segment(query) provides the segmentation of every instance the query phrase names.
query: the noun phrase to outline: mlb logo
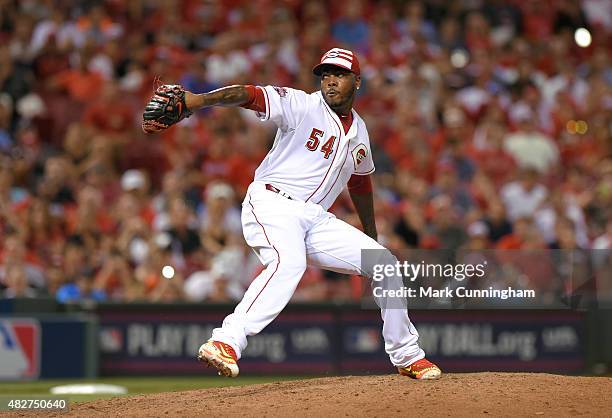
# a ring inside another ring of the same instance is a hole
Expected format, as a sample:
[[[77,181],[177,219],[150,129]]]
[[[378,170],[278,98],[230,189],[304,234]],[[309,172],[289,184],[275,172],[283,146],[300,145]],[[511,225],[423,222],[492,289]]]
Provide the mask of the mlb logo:
[[[382,343],[380,330],[376,328],[366,327],[351,327],[346,331],[345,338],[345,342],[348,352],[353,353],[372,353],[380,351]]]
[[[113,353],[120,352],[123,347],[123,343],[124,339],[122,330],[117,327],[104,327],[100,332],[100,339],[99,339],[101,351],[107,353]]]
[[[34,379],[38,378],[40,371],[40,341],[41,333],[38,321],[30,319],[0,319],[0,379]]]

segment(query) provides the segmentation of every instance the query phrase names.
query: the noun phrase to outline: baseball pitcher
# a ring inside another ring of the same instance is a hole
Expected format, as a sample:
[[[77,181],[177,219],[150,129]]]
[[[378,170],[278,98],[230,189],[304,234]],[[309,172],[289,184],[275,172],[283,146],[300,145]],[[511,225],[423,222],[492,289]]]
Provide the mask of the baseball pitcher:
[[[144,132],[154,132],[165,129],[191,114],[193,110],[211,106],[240,106],[255,111],[262,121],[272,120],[278,127],[273,146],[257,170],[242,205],[242,225],[245,238],[266,268],[255,278],[232,314],[226,317],[221,327],[214,330],[211,338],[199,348],[198,359],[218,369],[220,374],[234,378],[239,372],[238,361],[247,344],[247,337],[261,332],[283,309],[289,301],[308,265],[343,273],[370,275],[361,269],[361,249],[384,249],[377,241],[370,176],[375,170],[366,125],[352,107],[356,93],[361,83],[359,62],[356,55],[346,49],[334,48],[324,54],[312,71],[320,80],[320,91],[310,94],[292,88],[269,86],[236,85],[201,94],[187,92],[177,85],[161,85],[146,107],[143,117]],[[386,352],[399,373],[417,379],[435,379],[441,376],[441,370],[425,358],[425,354],[418,344],[418,333],[410,320],[406,309],[386,309],[382,306],[383,334]],[[363,226],[363,232],[338,219],[327,211],[346,185]]]

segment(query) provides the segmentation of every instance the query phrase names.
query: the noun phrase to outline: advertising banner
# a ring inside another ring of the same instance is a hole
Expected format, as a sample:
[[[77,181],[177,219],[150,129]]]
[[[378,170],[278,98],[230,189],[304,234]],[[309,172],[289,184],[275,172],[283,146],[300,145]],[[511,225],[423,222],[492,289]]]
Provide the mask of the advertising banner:
[[[497,370],[575,372],[584,369],[585,328],[582,314],[572,311],[444,311],[411,311],[420,333],[419,342],[431,359],[437,361],[446,371],[474,371]],[[357,309],[322,309],[315,312],[288,308],[271,325],[258,335],[249,338],[249,344],[240,362],[241,372],[260,374],[378,373],[393,371],[384,350],[379,312]],[[220,308],[219,312],[206,311],[200,313],[176,311],[168,312],[100,312],[100,325],[101,375],[129,374],[201,374],[202,370],[196,359],[197,347],[209,338],[213,329],[221,323],[226,310]]]
[[[583,314],[572,311],[455,311],[412,311],[411,316],[417,325],[420,345],[427,353],[427,357],[448,371],[468,372],[475,371],[541,371],[570,373],[582,371],[585,366],[585,351],[586,339]],[[389,368],[380,329],[380,316],[364,312],[353,312],[342,315],[343,344],[340,359],[341,370],[348,373],[354,371],[383,371]]]
[[[221,323],[224,313],[205,312],[196,314],[177,312],[159,314],[153,313],[101,313],[100,343],[101,357],[101,373],[105,375],[162,373],[167,374],[201,374],[203,366],[197,362],[196,357],[199,346],[209,338],[213,329]],[[241,371],[261,374],[322,373],[334,371],[334,346],[335,324],[332,313],[286,313],[282,314],[263,332],[249,339],[249,344],[242,357],[240,364]]]

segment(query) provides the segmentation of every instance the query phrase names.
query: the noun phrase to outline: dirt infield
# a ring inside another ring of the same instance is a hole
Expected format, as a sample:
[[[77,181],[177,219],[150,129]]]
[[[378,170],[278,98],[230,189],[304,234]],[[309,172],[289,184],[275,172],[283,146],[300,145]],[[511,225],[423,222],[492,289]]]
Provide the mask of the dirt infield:
[[[396,375],[335,377],[244,386],[161,393],[96,401],[72,405],[69,416],[151,416],[160,417],[193,416],[250,416],[265,417],[290,416],[294,417],[309,416],[325,417],[330,416],[382,417],[395,416],[519,416],[612,416],[612,378],[573,377],[545,374],[513,373],[473,373],[469,374],[446,374],[439,381],[420,382]]]

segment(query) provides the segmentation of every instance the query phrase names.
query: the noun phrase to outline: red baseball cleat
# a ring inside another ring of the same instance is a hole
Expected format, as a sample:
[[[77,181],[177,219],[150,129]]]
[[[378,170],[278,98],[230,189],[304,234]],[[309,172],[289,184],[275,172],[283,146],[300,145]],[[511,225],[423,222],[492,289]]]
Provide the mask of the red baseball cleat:
[[[406,367],[398,367],[398,371],[400,375],[407,376],[419,380],[431,380],[438,379],[442,373],[440,368],[428,360],[424,358],[419,360],[418,360]]]
[[[225,343],[217,341],[210,340],[200,346],[198,353],[198,360],[218,369],[219,374],[228,377],[237,377],[239,373],[239,369],[237,363],[237,357],[234,349],[229,345]]]

